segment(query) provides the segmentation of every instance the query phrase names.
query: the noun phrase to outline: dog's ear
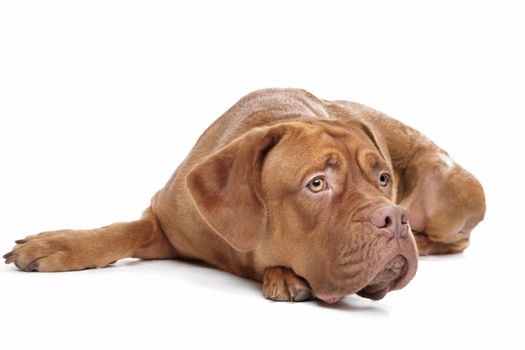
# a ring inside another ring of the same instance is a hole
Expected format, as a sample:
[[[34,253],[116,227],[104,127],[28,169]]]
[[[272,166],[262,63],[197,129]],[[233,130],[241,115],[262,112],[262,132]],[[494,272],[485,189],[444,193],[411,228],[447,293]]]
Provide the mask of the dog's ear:
[[[391,160],[389,151],[386,145],[383,141],[378,138],[376,134],[379,133],[372,126],[367,123],[363,121],[359,121],[359,125],[361,129],[372,142],[375,146],[383,158],[388,162],[392,161]]]
[[[286,132],[286,128],[282,125],[271,127],[257,128],[236,139],[206,158],[192,169],[186,177],[187,186],[200,213],[210,226],[232,246],[241,251],[247,251],[256,248],[265,233],[266,227],[267,213],[260,191],[260,180],[262,164],[266,155],[272,147],[278,143]]]

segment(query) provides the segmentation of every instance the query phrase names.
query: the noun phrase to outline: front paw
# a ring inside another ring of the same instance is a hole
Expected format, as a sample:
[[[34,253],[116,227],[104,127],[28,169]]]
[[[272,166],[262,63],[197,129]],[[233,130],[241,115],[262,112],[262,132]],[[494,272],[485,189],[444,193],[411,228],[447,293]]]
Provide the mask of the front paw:
[[[296,302],[305,301],[313,299],[313,294],[307,282],[302,278],[296,275],[291,269],[284,267],[270,267],[264,271],[263,294],[265,298],[275,301],[292,301]]]
[[[110,262],[96,261],[94,265],[92,259],[89,259],[89,246],[86,246],[82,232],[67,230],[63,231],[55,231],[42,233],[38,235],[29,236],[23,239],[14,242],[18,244],[11,251],[3,256],[6,264],[13,263],[22,271],[30,272],[34,271],[49,272],[80,270],[91,267],[105,266]]]

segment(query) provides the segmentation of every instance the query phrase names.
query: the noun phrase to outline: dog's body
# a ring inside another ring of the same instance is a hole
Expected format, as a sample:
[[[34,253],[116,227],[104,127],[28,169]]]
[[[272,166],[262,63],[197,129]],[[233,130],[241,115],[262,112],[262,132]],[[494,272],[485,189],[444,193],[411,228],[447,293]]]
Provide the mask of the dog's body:
[[[105,266],[116,260],[127,257],[150,259],[180,258],[201,260],[219,268],[263,283],[265,297],[276,300],[305,300],[315,296],[332,303],[345,295],[357,292],[366,297],[378,299],[391,290],[403,287],[415,274],[417,263],[416,241],[421,255],[461,252],[468,246],[470,231],[484,218],[485,202],[482,188],[475,178],[450,159],[446,153],[417,131],[372,109],[350,102],[321,100],[302,90],[288,89],[268,89],[254,92],[243,98],[209,127],[163,189],[156,194],[140,221],[119,223],[95,230],[50,232],[17,241],[18,245],[4,257],[25,271],[64,271]],[[407,214],[407,209],[413,236],[407,224]]]

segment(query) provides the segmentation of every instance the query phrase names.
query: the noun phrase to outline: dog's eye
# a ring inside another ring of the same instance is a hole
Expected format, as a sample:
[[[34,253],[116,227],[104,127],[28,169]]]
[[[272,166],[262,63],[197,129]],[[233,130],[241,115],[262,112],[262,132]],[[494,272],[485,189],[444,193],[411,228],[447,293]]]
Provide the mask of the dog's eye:
[[[379,177],[379,182],[380,186],[385,187],[387,186],[389,182],[390,176],[388,173],[381,173]]]
[[[326,187],[326,181],[321,177],[314,177],[307,185],[307,186],[312,192],[317,193],[324,190]]]

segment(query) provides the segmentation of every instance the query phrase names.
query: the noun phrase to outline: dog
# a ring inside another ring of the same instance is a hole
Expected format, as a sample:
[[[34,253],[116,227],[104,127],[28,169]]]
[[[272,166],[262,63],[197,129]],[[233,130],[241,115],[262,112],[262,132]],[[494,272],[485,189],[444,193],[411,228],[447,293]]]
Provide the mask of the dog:
[[[242,98],[206,130],[163,188],[153,196],[150,206],[138,221],[117,223],[102,228],[87,230],[65,230],[46,232],[16,241],[16,246],[3,257],[23,271],[67,271],[108,266],[121,258],[198,260],[225,271],[260,282],[266,298],[277,301],[302,301],[316,298],[328,303],[336,302],[346,295],[355,294],[376,300],[408,284],[417,271],[418,255],[460,253],[468,246],[472,229],[483,219],[486,209],[483,188],[476,178],[452,160],[448,154],[419,132],[371,108],[353,102],[321,100],[307,91],[296,89],[266,89],[253,92]]]

